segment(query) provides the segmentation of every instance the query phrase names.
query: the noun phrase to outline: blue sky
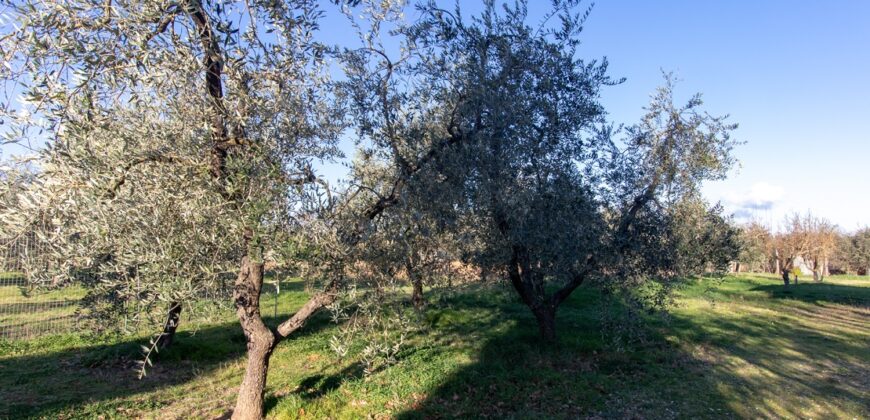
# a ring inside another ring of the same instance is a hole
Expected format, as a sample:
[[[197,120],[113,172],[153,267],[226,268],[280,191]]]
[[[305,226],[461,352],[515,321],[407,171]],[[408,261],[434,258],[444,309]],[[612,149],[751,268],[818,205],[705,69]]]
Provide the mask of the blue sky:
[[[741,125],[735,136],[746,143],[735,151],[742,165],[725,181],[706,184],[705,193],[712,200],[722,200],[727,209],[741,216],[750,215],[776,226],[787,212],[810,210],[848,230],[870,223],[870,132],[870,24],[870,1],[627,1],[599,0],[587,24],[584,45],[588,56],[607,55],[613,75],[627,77],[627,82],[604,92],[603,101],[615,122],[635,122],[642,113],[641,106],[660,81],[659,68],[675,71],[682,80],[677,93],[703,92],[706,107],[714,114],[728,114]]]
[[[639,119],[650,94],[662,81],[660,70],[674,71],[682,81],[676,94],[687,99],[693,92],[703,92],[707,110],[714,114],[728,114],[741,125],[735,137],[746,142],[735,151],[742,167],[734,170],[728,180],[705,185],[704,192],[710,200],[721,200],[728,210],[743,218],[750,215],[776,227],[786,213],[810,210],[849,231],[870,223],[870,130],[866,129],[870,116],[870,0],[793,1],[598,0],[588,21],[580,53],[585,58],[608,57],[612,77],[626,77],[626,83],[603,90],[602,101],[614,122],[631,124]],[[324,41],[355,45],[355,35],[333,5],[323,5],[328,12],[319,35]],[[535,6],[545,7],[550,1],[530,0],[531,15],[541,15]],[[479,0],[462,0],[464,10],[479,9]],[[342,171],[335,164],[321,168],[334,177]],[[7,146],[0,157],[15,152]]]
[[[740,126],[734,137],[746,142],[734,151],[740,163],[725,181],[705,183],[704,193],[712,201],[719,201],[740,220],[756,219],[776,228],[787,213],[812,211],[850,231],[870,223],[870,131],[864,127],[870,120],[870,1],[694,1],[684,0],[634,1],[598,0],[586,25],[580,55],[585,58],[608,57],[612,77],[625,77],[627,82],[604,90],[602,100],[613,122],[630,124],[638,121],[650,95],[662,81],[661,70],[672,71],[681,79],[676,95],[686,99],[695,92],[702,92],[707,110],[716,115],[729,114]],[[346,45],[355,39],[341,16],[330,9],[321,34],[328,40]],[[530,15],[540,15],[549,1],[531,0]],[[461,1],[465,12],[479,9],[479,0]]]

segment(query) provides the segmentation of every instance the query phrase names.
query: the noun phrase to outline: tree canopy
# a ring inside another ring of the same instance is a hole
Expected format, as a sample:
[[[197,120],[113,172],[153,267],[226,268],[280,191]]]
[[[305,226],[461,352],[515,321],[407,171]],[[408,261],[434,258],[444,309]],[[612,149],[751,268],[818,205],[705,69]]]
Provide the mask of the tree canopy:
[[[403,269],[413,282],[433,265],[458,261],[505,277],[538,319],[543,340],[555,340],[555,310],[581,283],[630,292],[655,290],[654,302],[663,302],[673,279],[723,269],[736,253],[735,236],[719,209],[700,199],[700,182],[723,177],[732,164],[733,124],[701,111],[700,95],[679,106],[674,103],[674,78],[668,74],[639,123],[620,130],[612,126],[600,101],[601,90],[621,80],[608,76],[607,61],[580,59],[580,34],[590,10],[575,0],[556,0],[540,25],[529,25],[528,0],[506,5],[487,0],[480,15],[470,17],[432,2],[418,5],[419,19],[406,23],[401,2],[336,2],[359,34],[360,44],[343,48],[323,45],[315,39],[322,12],[316,1],[117,1],[75,0],[55,4],[38,1],[6,2],[15,20],[0,41],[0,75],[7,97],[0,105],[5,141],[25,143],[35,135],[48,141],[35,160],[39,167],[25,188],[0,209],[5,235],[32,231],[51,248],[50,265],[33,270],[40,284],[57,285],[89,278],[89,310],[100,318],[128,314],[142,316],[204,298],[231,298],[247,340],[248,358],[234,418],[260,417],[269,358],[278,342],[300,328],[311,315],[331,304],[348,284],[367,275],[388,280]],[[325,288],[277,327],[266,326],[258,307],[266,262],[280,254],[294,263],[307,264]],[[337,138],[350,127],[359,149],[346,182],[336,187],[317,177],[313,162],[338,157]],[[385,47],[384,36],[398,40],[399,50]],[[333,64],[340,67],[342,76],[332,81]],[[648,281],[665,287],[643,289]]]

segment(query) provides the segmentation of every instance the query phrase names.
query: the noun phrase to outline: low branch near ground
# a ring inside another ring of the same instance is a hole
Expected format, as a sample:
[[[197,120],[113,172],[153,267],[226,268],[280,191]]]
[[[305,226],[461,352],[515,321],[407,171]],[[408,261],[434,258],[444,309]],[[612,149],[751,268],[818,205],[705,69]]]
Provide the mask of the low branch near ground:
[[[303,326],[307,320],[319,310],[331,304],[337,299],[338,291],[337,282],[333,281],[327,286],[323,292],[319,293],[310,299],[290,318],[280,324],[277,329],[277,335],[281,338],[285,338]]]

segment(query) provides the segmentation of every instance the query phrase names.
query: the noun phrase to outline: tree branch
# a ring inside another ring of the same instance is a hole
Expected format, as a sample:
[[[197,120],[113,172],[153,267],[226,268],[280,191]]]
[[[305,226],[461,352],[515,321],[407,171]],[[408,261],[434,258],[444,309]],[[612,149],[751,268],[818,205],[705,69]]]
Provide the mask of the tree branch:
[[[285,338],[303,326],[308,319],[315,313],[322,308],[331,304],[337,299],[338,291],[338,283],[335,280],[326,287],[324,291],[311,298],[290,318],[280,324],[275,332],[279,338]]]
[[[143,46],[148,44],[154,38],[166,31],[169,26],[174,20],[178,12],[179,5],[174,3],[167,7],[166,12],[157,22],[157,26],[154,31],[147,35],[143,42]]]
[[[126,183],[128,173],[133,168],[139,165],[147,163],[170,163],[178,161],[175,157],[166,155],[157,154],[153,154],[132,160],[122,167],[122,174],[112,182],[112,183],[106,190],[104,197],[110,199],[115,199],[118,189]]]
[[[228,148],[232,143],[226,125],[225,117],[227,113],[223,101],[223,87],[221,78],[223,67],[223,60],[220,47],[208,16],[203,8],[200,0],[191,0],[188,4],[187,12],[196,27],[204,55],[203,62],[206,72],[206,85],[211,101],[214,114],[211,122],[212,140],[212,146],[210,162],[210,171],[212,176],[221,181],[225,180],[226,161]]]
[[[590,254],[586,259],[583,269],[578,273],[552,296],[552,302],[554,306],[558,306],[568,298],[573,291],[583,283],[588,276],[595,268],[597,264],[597,260]]]

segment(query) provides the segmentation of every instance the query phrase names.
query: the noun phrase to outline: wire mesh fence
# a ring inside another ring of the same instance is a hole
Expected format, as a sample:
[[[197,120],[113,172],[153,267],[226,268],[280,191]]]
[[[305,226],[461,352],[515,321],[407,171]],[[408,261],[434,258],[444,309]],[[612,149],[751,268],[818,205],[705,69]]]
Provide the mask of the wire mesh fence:
[[[77,330],[79,325],[76,313],[84,293],[82,288],[74,285],[45,291],[35,289],[30,279],[29,269],[25,266],[24,261],[37,261],[44,252],[33,234],[26,234],[11,238],[0,239],[0,338],[13,339],[33,337],[48,333],[62,333]]]
[[[31,271],[47,264],[48,249],[32,233],[10,238],[0,238],[0,339],[28,339],[50,334],[80,332],[88,328],[88,323],[82,319],[82,300],[87,293],[81,281],[69,283],[56,287],[35,287],[34,277]],[[229,306],[232,280],[226,282],[223,288],[205,290],[197,300],[186,305],[181,322],[189,328],[201,327],[233,319],[233,309]],[[296,292],[300,283],[284,273],[269,275],[264,283],[261,305],[264,316],[275,316],[292,313],[292,308],[284,302],[279,303],[279,295],[284,288]],[[126,332],[149,331],[154,323],[139,317],[129,319],[125,317],[117,327]],[[156,318],[165,318],[165,313],[158,313]],[[215,308],[214,302],[224,302]],[[88,275],[84,271],[76,276]]]

